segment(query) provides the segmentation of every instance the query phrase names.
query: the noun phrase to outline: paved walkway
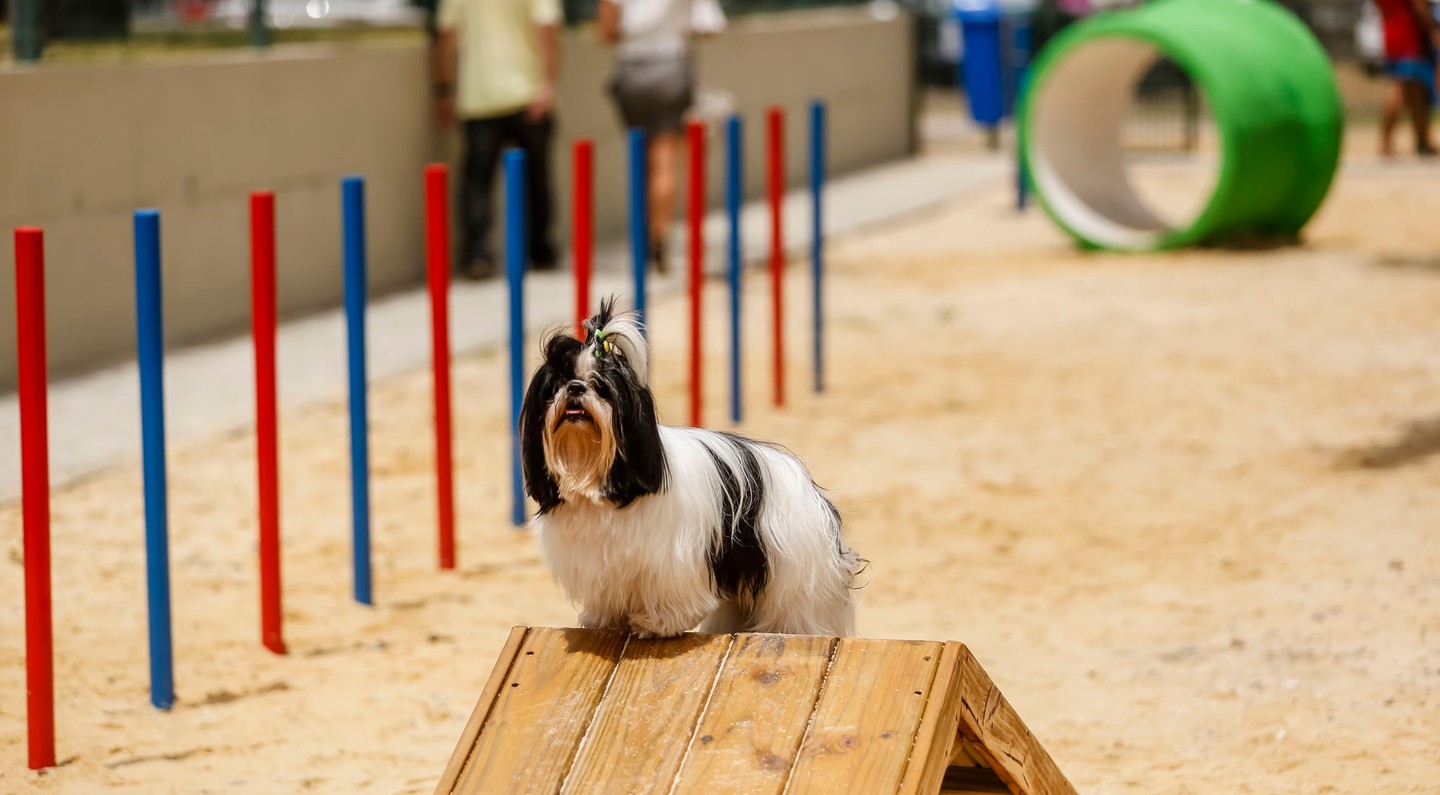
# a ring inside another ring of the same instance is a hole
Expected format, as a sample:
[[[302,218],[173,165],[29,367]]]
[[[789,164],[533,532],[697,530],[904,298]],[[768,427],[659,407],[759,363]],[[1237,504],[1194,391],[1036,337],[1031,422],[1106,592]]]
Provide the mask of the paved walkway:
[[[116,464],[139,461],[140,442],[137,368],[134,360],[51,384],[49,395],[52,484],[59,485]],[[900,162],[831,180],[826,197],[826,230],[833,236],[892,219],[1008,177],[1011,169],[1005,157],[936,156]],[[176,350],[166,355],[167,436],[172,444],[199,436],[247,426],[253,422],[253,362],[248,334],[223,341]],[[339,307],[281,324],[277,342],[280,409],[344,397],[346,386],[344,319]],[[428,299],[422,286],[371,301],[367,316],[369,374],[372,381],[423,368],[429,363]],[[508,325],[504,280],[479,283],[455,282],[451,294],[452,350],[457,354],[503,343]],[[526,319],[532,332],[570,320],[574,297],[568,273],[536,274],[526,281]],[[0,397],[0,501],[12,500],[20,493],[18,402],[14,393]],[[592,296],[630,293],[628,246],[620,240],[599,248]],[[788,194],[784,207],[788,245],[809,249],[809,200],[804,190]],[[768,213],[758,201],[743,208],[742,234],[752,258],[763,257],[768,245]],[[723,267],[727,221],[722,213],[713,213],[705,221],[710,265]],[[652,303],[680,290],[682,267],[672,267],[668,277],[650,276]]]

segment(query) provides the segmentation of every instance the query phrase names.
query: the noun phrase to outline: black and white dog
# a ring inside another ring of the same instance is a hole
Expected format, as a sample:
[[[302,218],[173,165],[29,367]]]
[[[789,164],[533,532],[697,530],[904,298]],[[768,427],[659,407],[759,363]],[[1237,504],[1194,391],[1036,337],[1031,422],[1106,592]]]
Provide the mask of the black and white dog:
[[[554,577],[581,607],[580,625],[630,630],[642,637],[674,636],[697,627],[713,634],[744,631],[845,636],[854,635],[856,578],[864,563],[842,540],[840,516],[797,457],[783,449],[732,434],[659,425],[648,381],[648,347],[634,313],[614,313],[612,298],[585,324],[587,340],[557,333],[545,343],[544,360],[531,382],[522,408],[520,427],[525,484],[540,511],[531,524]]]

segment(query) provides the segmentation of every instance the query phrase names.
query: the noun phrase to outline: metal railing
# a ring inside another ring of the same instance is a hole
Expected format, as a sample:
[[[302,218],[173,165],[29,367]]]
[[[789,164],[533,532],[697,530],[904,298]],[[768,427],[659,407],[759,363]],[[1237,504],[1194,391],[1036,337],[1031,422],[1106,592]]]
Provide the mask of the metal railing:
[[[1134,151],[1161,152],[1194,151],[1198,148],[1202,97],[1190,76],[1168,59],[1160,59],[1153,64],[1137,84],[1130,112],[1122,132],[1125,148]]]

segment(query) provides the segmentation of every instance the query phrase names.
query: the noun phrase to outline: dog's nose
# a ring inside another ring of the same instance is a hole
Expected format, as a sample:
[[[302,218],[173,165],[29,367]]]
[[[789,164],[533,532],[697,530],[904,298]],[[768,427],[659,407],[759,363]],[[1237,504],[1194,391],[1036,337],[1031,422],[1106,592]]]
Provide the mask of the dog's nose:
[[[580,380],[572,380],[567,387],[567,392],[570,397],[577,397],[582,395],[587,391],[587,386],[585,382]]]

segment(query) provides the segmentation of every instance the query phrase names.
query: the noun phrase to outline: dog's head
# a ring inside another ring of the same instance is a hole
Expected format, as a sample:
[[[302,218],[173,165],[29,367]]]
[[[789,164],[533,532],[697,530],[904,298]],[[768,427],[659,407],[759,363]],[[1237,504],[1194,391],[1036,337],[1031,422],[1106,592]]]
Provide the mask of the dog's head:
[[[549,337],[544,346],[544,359],[531,381],[521,410],[520,429],[523,468],[527,492],[538,503],[541,515],[570,500],[605,501],[620,508],[663,487],[665,468],[653,398],[648,386],[648,348],[636,314],[614,312],[614,298],[603,300],[598,314],[585,321],[586,339],[582,341],[562,332]]]

